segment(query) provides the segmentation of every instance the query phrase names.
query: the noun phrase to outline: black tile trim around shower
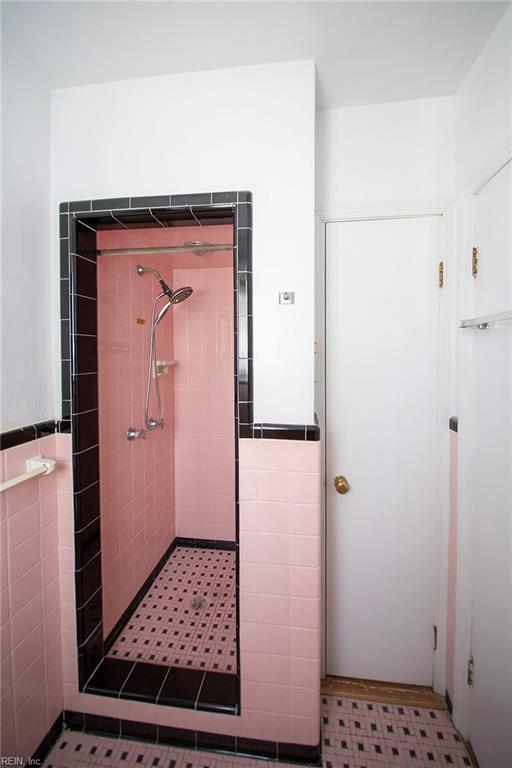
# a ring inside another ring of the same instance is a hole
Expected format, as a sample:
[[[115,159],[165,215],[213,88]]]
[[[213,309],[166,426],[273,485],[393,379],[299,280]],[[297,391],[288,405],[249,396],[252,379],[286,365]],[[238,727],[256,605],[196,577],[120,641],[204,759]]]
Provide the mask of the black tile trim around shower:
[[[101,572],[99,447],[98,442],[98,384],[97,323],[90,315],[96,301],[97,230],[130,227],[184,226],[198,220],[205,223],[234,222],[234,330],[235,456],[238,468],[238,441],[240,437],[314,440],[319,438],[318,426],[253,424],[252,275],[252,194],[243,190],[186,195],[159,195],[64,202],[60,206],[61,320],[61,329],[68,339],[62,338],[62,418],[55,426],[55,431],[72,433],[73,450],[75,537],[75,581],[77,593],[77,628],[79,687],[82,691],[92,673],[102,662],[112,636],[103,642]],[[237,581],[237,674],[231,677],[236,687],[236,713],[240,714],[239,579],[239,548],[235,544]],[[216,711],[215,702],[208,685],[205,690],[204,708]],[[236,476],[235,524],[237,542],[239,538],[238,480]],[[224,542],[200,542],[196,540],[194,546],[226,547]],[[182,545],[193,546],[191,541]]]
[[[99,715],[93,715],[65,710],[62,716],[65,727],[72,730],[106,736],[135,738],[155,744],[218,753],[228,753],[241,757],[255,757],[295,764],[317,766],[321,765],[320,745],[305,745],[267,741],[236,736],[184,729],[150,723],[143,723]]]
[[[245,268],[250,265],[250,193],[229,192],[194,195],[122,198],[64,203],[60,207],[61,236],[60,241],[61,280],[62,412],[64,417],[57,429],[72,433],[74,482],[75,538],[75,583],[77,598],[77,629],[79,686],[82,691],[95,669],[101,669],[108,649],[145,593],[161,563],[157,565],[105,642],[103,641],[99,488],[98,380],[97,323],[90,315],[96,299],[96,233],[98,229],[128,226],[169,226],[189,223],[197,217],[209,222],[231,220],[234,227],[234,244],[241,243],[239,252]],[[234,254],[234,294],[235,334],[238,330],[244,339],[243,355],[252,356],[251,275],[246,271],[240,282],[241,295],[240,312],[237,300],[239,273],[236,248]],[[237,638],[237,675],[230,676],[232,683],[229,695],[227,686],[206,685],[205,699],[191,704],[212,711],[237,714],[240,697],[239,642]],[[190,540],[172,543],[166,554],[179,543],[183,546],[235,547],[238,573],[238,548],[233,543]],[[251,383],[247,377],[253,372],[246,356],[241,366],[245,375],[245,396]],[[238,427],[239,390],[235,385],[235,423]],[[244,208],[241,220],[245,228],[237,232],[238,204]],[[138,698],[140,694],[127,690],[127,697]],[[238,375],[237,361],[235,361],[235,383]],[[183,670],[185,676],[193,670]]]
[[[173,543],[177,547],[202,548],[229,551],[235,551],[237,547],[236,541],[216,540],[186,537],[176,537]]]
[[[235,716],[239,713],[238,696],[238,681],[235,675],[225,673],[160,665],[143,662],[137,662],[105,656],[93,672],[83,689],[83,693],[125,699],[133,699],[163,706],[172,706]]]

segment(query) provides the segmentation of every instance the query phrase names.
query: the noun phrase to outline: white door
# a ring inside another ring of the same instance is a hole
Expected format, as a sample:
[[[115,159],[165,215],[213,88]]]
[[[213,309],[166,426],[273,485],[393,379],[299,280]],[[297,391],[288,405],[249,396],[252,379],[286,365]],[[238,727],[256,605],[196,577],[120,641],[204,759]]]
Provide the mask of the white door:
[[[438,433],[438,368],[440,291],[438,281],[440,217],[422,217],[328,223],[326,243],[326,438],[327,506],[327,670],[329,674],[395,682],[432,685],[433,672],[434,540],[437,519]],[[344,496],[335,491],[333,477],[345,475],[351,488]]]
[[[512,742],[510,735],[512,720],[512,321],[508,320],[484,330],[462,330],[463,334],[472,334],[474,346],[474,394],[471,424],[472,461],[471,482],[473,537],[472,655],[474,660],[469,736],[481,768],[502,768],[512,765]],[[508,163],[477,195],[475,203],[475,240],[479,253],[479,272],[474,282],[475,300],[475,316],[512,311],[512,163]]]

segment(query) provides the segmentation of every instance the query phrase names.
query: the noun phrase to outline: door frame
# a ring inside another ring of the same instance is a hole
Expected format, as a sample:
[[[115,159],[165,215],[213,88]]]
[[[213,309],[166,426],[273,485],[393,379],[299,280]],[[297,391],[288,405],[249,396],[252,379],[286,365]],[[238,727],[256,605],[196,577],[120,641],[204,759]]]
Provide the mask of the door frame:
[[[456,596],[455,652],[453,721],[465,738],[470,738],[471,690],[467,683],[467,666],[471,651],[473,568],[472,536],[474,511],[471,496],[471,478],[473,461],[471,447],[473,435],[472,405],[474,390],[474,333],[461,334],[458,328],[458,379],[457,395],[459,423],[463,426],[458,435],[457,577]],[[458,279],[459,286],[458,299],[459,312],[457,320],[473,317],[475,313],[475,284],[470,268],[471,252],[474,242],[476,196],[490,180],[512,160],[512,136],[466,180],[457,196],[457,212],[458,230],[457,245]]]
[[[326,229],[328,223],[439,216],[440,220],[440,258],[444,263],[444,284],[440,309],[439,389],[438,462],[438,503],[436,511],[436,522],[434,560],[435,586],[435,602],[433,622],[437,628],[437,645],[433,653],[433,690],[445,696],[446,637],[447,631],[448,527],[449,523],[449,454],[448,431],[449,417],[454,414],[456,370],[456,265],[455,231],[453,223],[454,197],[445,197],[431,200],[365,203],[356,205],[338,205],[316,208],[316,235],[315,296],[316,300],[315,321],[315,385],[316,409],[322,434],[326,434],[326,260]],[[324,487],[322,497],[322,533],[323,537],[322,560],[323,597],[322,602],[322,677],[326,676],[326,611],[327,573],[326,540],[327,512],[326,439],[323,444],[322,469]]]

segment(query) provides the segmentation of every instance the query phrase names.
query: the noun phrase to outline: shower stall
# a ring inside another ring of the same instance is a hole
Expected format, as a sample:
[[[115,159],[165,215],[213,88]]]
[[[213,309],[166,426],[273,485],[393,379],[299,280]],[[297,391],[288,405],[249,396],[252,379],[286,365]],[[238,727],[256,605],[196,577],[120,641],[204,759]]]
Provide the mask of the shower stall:
[[[63,359],[63,406],[73,424],[77,621],[79,689],[95,694],[113,690],[130,699],[128,680],[137,688],[139,678],[144,700],[196,708],[237,714],[240,688],[238,640],[238,440],[253,421],[250,397],[250,229],[245,226],[251,205],[249,193],[225,193],[224,199],[203,204],[147,205],[153,199],[127,200],[127,206],[108,207],[109,201],[98,201],[98,210],[65,211],[69,227],[69,275],[64,275],[60,285],[69,289],[69,319],[63,292],[63,330],[71,340],[70,361]]]
[[[236,673],[235,626],[235,473],[232,224],[197,226],[97,232],[100,457],[103,609],[104,639],[109,657],[229,673]]]

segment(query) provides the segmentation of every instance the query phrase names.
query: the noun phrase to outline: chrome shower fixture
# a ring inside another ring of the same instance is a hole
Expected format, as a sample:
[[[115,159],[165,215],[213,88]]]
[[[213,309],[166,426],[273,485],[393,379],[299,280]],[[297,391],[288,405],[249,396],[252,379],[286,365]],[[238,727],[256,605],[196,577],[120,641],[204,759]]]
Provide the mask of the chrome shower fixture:
[[[145,404],[145,423],[147,430],[152,430],[159,426],[163,429],[164,421],[161,416],[161,404],[156,359],[156,343],[155,332],[157,326],[167,313],[171,306],[187,299],[194,290],[190,287],[183,287],[173,291],[156,269],[143,267],[139,263],[136,267],[137,273],[141,276],[147,273],[152,273],[160,284],[162,291],[156,295],[153,301],[152,310],[148,367]],[[153,379],[157,409],[156,419],[149,416],[149,411],[151,392],[151,383]],[[157,314],[156,310],[158,301],[164,297],[168,298]]]
[[[136,268],[137,273],[140,275],[147,273],[151,273],[155,275],[161,286],[164,293],[171,298],[172,294],[172,290],[170,288],[164,280],[159,272],[152,268],[146,268],[139,264],[138,264]]]
[[[193,293],[193,289],[189,286],[180,288],[173,291],[164,280],[159,272],[152,268],[146,268],[139,264],[138,263],[136,270],[139,275],[142,275],[146,273],[150,273],[154,274],[161,286],[163,293],[169,297],[170,304],[180,303],[186,299]],[[166,309],[161,311],[157,319],[157,323],[167,311]]]
[[[170,299],[170,303],[173,304],[180,303],[185,300],[193,293],[193,289],[191,287],[187,286],[174,290]]]

